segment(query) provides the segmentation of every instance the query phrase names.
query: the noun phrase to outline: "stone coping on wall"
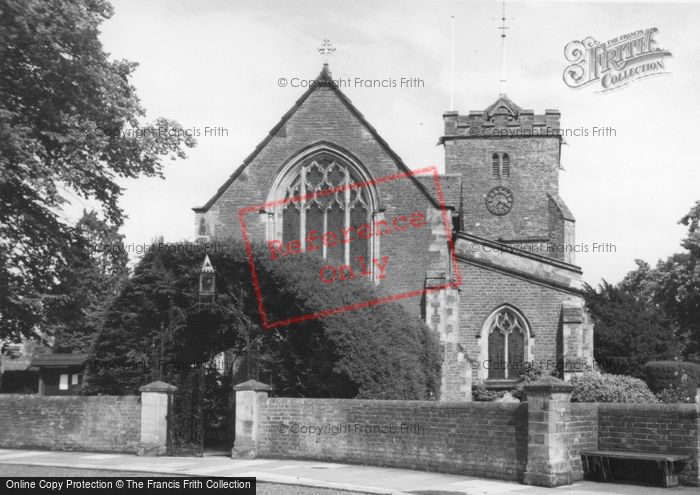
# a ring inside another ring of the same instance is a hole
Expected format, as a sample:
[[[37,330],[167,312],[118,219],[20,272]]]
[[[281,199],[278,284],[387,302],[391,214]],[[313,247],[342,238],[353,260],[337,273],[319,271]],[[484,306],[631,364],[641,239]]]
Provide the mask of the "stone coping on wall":
[[[662,403],[655,404],[643,403],[597,403],[599,409],[606,409],[616,411],[627,411],[646,414],[644,415],[656,416],[660,413],[667,414],[674,413],[679,417],[684,417],[689,418],[700,417],[700,405],[689,403],[678,403],[674,404]],[[571,403],[574,404],[589,404],[587,403]]]
[[[319,404],[326,404],[330,405],[335,404],[344,405],[351,404],[357,407],[362,407],[363,404],[373,407],[399,407],[418,408],[429,407],[441,409],[470,409],[479,408],[488,410],[499,409],[507,410],[519,407],[523,402],[514,403],[498,402],[490,401],[450,402],[408,400],[385,400],[363,399],[335,399],[313,398],[283,398],[269,397],[264,402],[273,402],[284,404],[306,404],[310,405]]]

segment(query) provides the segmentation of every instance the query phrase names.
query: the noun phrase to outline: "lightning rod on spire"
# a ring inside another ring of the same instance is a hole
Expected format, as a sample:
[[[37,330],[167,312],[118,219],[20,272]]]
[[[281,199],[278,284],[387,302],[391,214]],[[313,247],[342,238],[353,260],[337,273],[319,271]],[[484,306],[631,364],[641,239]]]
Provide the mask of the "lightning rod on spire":
[[[506,92],[507,79],[506,66],[506,30],[510,28],[506,26],[506,22],[509,18],[506,18],[506,11],[505,0],[502,0],[502,15],[501,19],[502,23],[498,29],[501,30],[501,65],[500,88],[500,94],[505,96]]]

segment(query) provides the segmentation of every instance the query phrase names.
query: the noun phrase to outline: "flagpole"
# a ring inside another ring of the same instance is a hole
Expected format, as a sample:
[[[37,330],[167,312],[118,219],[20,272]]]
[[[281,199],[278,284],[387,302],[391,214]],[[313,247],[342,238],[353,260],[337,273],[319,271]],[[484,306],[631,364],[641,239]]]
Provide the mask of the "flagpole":
[[[454,24],[455,26],[455,17],[451,15],[451,61],[450,84],[450,103],[449,110],[452,111],[454,110],[454,77],[455,55],[455,45],[454,41],[455,31]]]

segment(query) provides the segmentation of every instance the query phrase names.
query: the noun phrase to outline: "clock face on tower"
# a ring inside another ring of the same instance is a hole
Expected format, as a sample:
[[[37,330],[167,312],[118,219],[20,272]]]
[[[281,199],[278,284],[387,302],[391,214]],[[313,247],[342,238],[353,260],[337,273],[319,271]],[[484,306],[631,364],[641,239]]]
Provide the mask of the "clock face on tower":
[[[485,202],[488,211],[495,215],[505,215],[511,210],[514,200],[513,193],[508,188],[501,186],[497,186],[490,190],[486,196]]]

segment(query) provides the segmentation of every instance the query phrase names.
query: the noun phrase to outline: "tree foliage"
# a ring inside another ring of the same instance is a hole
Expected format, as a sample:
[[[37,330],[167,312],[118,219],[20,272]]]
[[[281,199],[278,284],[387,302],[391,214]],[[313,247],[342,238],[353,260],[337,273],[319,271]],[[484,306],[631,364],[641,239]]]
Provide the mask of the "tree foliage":
[[[650,389],[661,402],[670,403],[684,402],[693,404],[696,400],[697,389],[700,384],[700,365],[694,363],[678,361],[653,361],[648,363],[644,366],[644,370],[646,381]]]
[[[604,280],[597,290],[588,285],[585,289],[585,299],[588,310],[595,322],[594,347],[595,360],[604,371],[612,373],[643,377],[642,367],[650,360],[667,359],[674,359],[680,354],[682,347],[663,311],[650,307],[623,288],[614,286]]]
[[[45,320],[43,330],[54,337],[53,351],[58,352],[84,352],[88,350],[93,339],[99,331],[102,311],[117,294],[120,287],[128,275],[128,254],[122,249],[123,237],[115,228],[99,218],[94,211],[85,211],[76,226],[77,238],[66,253],[66,263],[60,267],[58,274],[59,282],[53,288],[52,293],[44,298]]]
[[[436,338],[417,316],[410,315],[399,303],[387,303],[266,330],[261,329],[261,319],[245,251],[240,243],[233,241],[208,250],[216,272],[216,300],[214,304],[200,304],[197,297],[199,270],[206,251],[202,244],[155,244],[135,269],[134,274],[107,312],[102,330],[92,351],[93,369],[89,377],[90,391],[115,394],[132,393],[147,380],[155,378],[154,356],[160,356],[160,335],[166,335],[163,355],[167,361],[162,379],[175,381],[178,370],[189,368],[190,363],[206,362],[220,352],[229,349],[247,358],[254,378],[270,383],[275,393],[282,396],[406,399],[423,399],[435,397],[439,388],[440,352]],[[328,285],[321,282],[319,276],[321,261],[306,254],[272,261],[261,251],[255,250],[259,286],[269,321],[277,321],[300,315],[311,314],[382,296],[381,291],[366,280],[349,280]]]
[[[685,251],[670,256],[653,267],[641,260],[636,260],[637,268],[627,274],[616,287],[604,281],[596,291],[588,285],[586,291],[586,302],[592,316],[596,323],[594,349],[596,360],[607,371],[643,377],[642,366],[651,360],[687,360],[700,363],[700,201],[678,222],[689,229],[681,244]]]
[[[96,200],[101,206],[104,220],[117,228],[123,222],[123,212],[117,203],[122,191],[117,179],[161,175],[164,158],[184,158],[184,148],[194,146],[194,141],[183,133],[178,123],[160,118],[151,124],[144,124],[145,112],[130,81],[137,64],[124,60],[110,60],[98,37],[100,24],[113,14],[112,6],[105,0],[62,1],[58,0],[5,0],[0,5],[0,193],[0,337],[17,340],[22,336],[32,336],[43,317],[43,298],[58,282],[60,273],[67,264],[73,241],[79,236],[73,226],[62,217],[62,208],[68,201],[66,193]],[[140,128],[138,138],[124,135],[126,130]]]
[[[655,268],[651,268],[645,263],[638,261],[638,268],[626,276],[620,286],[624,290],[635,295],[646,306],[667,315],[671,326],[684,344],[683,358],[700,363],[700,201],[678,222],[687,227],[687,233],[681,244],[685,251],[671,255],[666,260],[659,260]]]

